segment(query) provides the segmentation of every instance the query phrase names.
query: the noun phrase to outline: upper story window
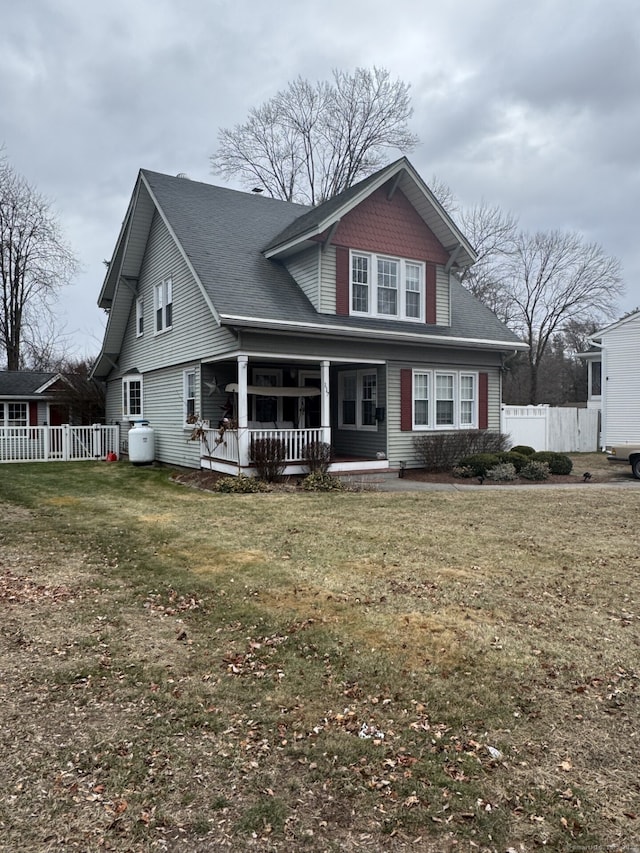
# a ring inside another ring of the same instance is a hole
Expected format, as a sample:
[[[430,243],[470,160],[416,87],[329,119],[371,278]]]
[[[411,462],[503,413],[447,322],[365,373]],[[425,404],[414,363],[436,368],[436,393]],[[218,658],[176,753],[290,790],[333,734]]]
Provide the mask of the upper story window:
[[[144,302],[142,298],[138,298],[136,301],[136,333],[137,337],[141,337],[144,332]]]
[[[134,376],[124,376],[122,385],[123,397],[122,411],[125,419],[141,418],[143,413],[142,404],[142,378],[139,374]]]
[[[425,302],[425,268],[423,263],[368,253],[351,252],[350,293],[350,311],[352,315],[362,315],[424,322]]]
[[[159,333],[172,328],[172,317],[173,287],[171,278],[167,278],[156,286],[154,295],[155,321],[155,332]]]

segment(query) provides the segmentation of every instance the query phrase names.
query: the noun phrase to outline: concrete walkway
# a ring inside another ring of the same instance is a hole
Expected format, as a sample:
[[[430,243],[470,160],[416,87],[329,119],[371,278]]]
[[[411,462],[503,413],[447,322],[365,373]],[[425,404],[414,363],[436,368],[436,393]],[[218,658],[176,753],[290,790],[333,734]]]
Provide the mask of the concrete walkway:
[[[636,489],[640,492],[640,481],[632,478],[615,480],[581,482],[575,481],[568,483],[545,483],[508,485],[504,484],[470,484],[461,479],[459,483],[449,483],[427,482],[396,476],[358,478],[356,475],[350,478],[342,477],[345,482],[359,485],[377,491],[404,493],[411,492],[439,491],[444,492],[491,491],[520,490],[561,489],[576,489],[581,490],[606,488],[627,489]]]

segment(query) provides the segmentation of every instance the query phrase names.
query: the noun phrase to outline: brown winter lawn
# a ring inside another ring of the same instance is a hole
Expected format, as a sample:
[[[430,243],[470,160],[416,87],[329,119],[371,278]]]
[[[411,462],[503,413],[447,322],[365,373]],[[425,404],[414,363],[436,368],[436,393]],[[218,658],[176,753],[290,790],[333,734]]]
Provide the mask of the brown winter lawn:
[[[212,494],[175,484],[167,468],[85,463],[0,466],[0,851],[411,851],[636,851],[640,834],[640,556],[638,545],[640,482],[617,488],[592,482],[562,489],[480,489],[463,492]]]

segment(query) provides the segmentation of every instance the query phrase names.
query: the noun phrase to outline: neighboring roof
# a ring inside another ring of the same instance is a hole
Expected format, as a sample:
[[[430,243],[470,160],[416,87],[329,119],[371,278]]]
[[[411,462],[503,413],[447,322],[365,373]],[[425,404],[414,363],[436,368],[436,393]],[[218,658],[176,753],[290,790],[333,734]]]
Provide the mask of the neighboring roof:
[[[602,336],[606,335],[620,327],[640,319],[640,310],[636,310],[604,328],[596,332],[589,337],[589,341],[599,345],[601,341]]]
[[[428,342],[436,337],[441,343],[485,345],[491,348],[525,348],[524,344],[487,309],[460,285],[452,281],[452,327],[442,327],[403,322],[319,314],[281,262],[267,258],[303,248],[305,240],[324,231],[383,184],[395,181],[446,249],[456,253],[456,263],[465,266],[476,257],[471,247],[406,159],[402,158],[327,202],[314,208],[141,169],[100,295],[100,305],[111,310],[102,350],[92,375],[106,376],[117,360],[135,294],[153,216],[156,209],[167,226],[217,322],[234,327],[299,328],[311,332],[380,336]]]
[[[0,371],[0,398],[6,398],[11,397],[25,399],[31,397],[42,396],[54,381],[62,376],[58,373],[52,372],[8,371]]]

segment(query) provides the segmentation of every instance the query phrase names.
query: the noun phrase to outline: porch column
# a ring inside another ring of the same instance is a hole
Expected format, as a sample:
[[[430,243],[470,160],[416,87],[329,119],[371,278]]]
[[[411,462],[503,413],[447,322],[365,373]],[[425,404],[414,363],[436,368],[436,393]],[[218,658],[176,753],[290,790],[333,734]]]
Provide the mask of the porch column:
[[[238,443],[239,463],[241,467],[246,467],[249,463],[249,443],[248,420],[248,401],[247,396],[248,374],[248,356],[237,356],[238,370]]]
[[[323,442],[331,444],[330,412],[329,369],[330,365],[330,361],[323,361],[320,363],[321,371],[321,425],[323,436]]]

